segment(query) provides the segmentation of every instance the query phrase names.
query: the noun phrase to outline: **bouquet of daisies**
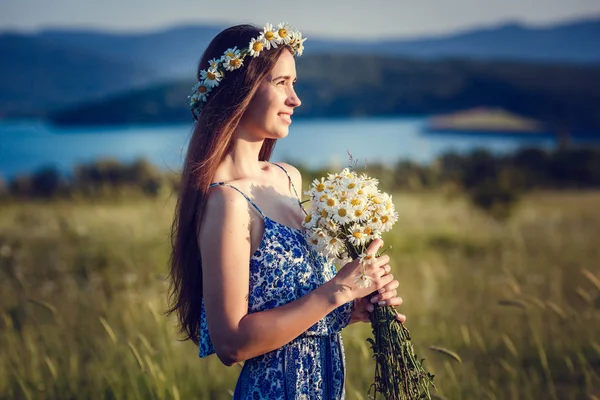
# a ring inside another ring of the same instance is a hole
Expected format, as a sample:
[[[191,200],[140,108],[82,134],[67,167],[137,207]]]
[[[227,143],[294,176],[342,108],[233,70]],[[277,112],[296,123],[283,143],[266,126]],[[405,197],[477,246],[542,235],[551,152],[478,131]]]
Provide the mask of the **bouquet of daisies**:
[[[359,175],[349,167],[336,174],[328,174],[327,178],[315,179],[306,194],[310,196],[311,208],[302,224],[311,231],[310,241],[319,253],[339,265],[359,258],[363,267],[363,273],[357,277],[357,283],[363,287],[369,287],[372,279],[365,274],[365,267],[374,256],[367,254],[366,250],[370,243],[392,228],[398,217],[391,195],[379,191],[377,180],[369,177],[365,174]],[[375,381],[369,390],[374,389],[373,399],[379,393],[387,399],[430,399],[429,386],[433,384],[433,376],[423,368],[422,360],[418,360],[413,348],[408,330],[396,318],[396,311],[394,307],[377,307],[370,315],[371,325],[374,339],[366,339],[371,345],[376,364],[375,373]]]

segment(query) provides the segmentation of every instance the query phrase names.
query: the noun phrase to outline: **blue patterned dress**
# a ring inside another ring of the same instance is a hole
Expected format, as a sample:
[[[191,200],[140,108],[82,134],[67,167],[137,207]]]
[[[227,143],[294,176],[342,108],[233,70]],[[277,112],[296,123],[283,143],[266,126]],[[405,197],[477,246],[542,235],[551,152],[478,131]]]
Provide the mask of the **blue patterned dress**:
[[[234,392],[234,400],[283,399],[344,399],[345,362],[343,345],[340,331],[349,323],[352,305],[351,301],[336,309],[289,343],[278,349],[245,361]],[[281,306],[300,298],[334,277],[337,269],[310,248],[304,231],[286,226],[270,219],[243,193],[233,186],[221,182],[210,184],[228,186],[240,192],[256,209],[263,216],[265,228],[261,243],[250,259],[250,272],[248,306],[248,313],[258,312]],[[200,358],[215,353],[208,331],[203,301],[200,319]]]

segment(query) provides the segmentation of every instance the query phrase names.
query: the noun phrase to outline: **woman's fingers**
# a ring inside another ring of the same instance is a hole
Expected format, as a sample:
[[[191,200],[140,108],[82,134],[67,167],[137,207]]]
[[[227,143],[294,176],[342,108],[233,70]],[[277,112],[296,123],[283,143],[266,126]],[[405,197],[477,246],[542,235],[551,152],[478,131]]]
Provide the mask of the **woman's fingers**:
[[[380,289],[379,288],[379,293],[384,293],[384,292],[393,290],[398,288],[399,287],[399,283],[398,280],[394,280],[384,287]]]
[[[407,318],[406,317],[405,315],[398,313],[396,315],[396,319],[402,323],[405,323]]]
[[[402,305],[403,301],[402,297],[397,296],[397,294],[395,290],[383,293],[372,297],[370,302],[374,304],[376,303],[381,306],[398,306]]]

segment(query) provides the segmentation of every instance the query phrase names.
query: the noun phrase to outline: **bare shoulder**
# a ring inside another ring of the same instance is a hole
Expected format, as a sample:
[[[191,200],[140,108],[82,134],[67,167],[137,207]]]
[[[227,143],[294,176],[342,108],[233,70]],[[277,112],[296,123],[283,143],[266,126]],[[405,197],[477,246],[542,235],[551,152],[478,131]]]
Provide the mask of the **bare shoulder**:
[[[287,171],[291,178],[295,186],[299,192],[299,195],[302,190],[302,177],[300,172],[297,168],[290,164],[282,162],[275,163],[281,166]]]
[[[204,209],[200,231],[200,240],[205,235],[211,235],[215,233],[215,230],[227,230],[231,223],[244,227],[249,227],[250,221],[250,214],[247,201],[242,194],[230,187],[218,185],[213,187],[208,191],[206,204]]]

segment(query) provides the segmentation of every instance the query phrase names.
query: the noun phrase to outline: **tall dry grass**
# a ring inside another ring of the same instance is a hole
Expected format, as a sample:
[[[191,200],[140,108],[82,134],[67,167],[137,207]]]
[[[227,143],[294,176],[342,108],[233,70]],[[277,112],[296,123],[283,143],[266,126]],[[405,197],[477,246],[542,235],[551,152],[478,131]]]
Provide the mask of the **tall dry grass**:
[[[405,303],[402,308],[419,355],[427,359],[425,364],[436,376],[439,399],[600,399],[600,240],[600,193],[538,193],[527,196],[510,222],[499,223],[471,207],[459,197],[449,199],[435,193],[394,196],[400,219],[394,231],[385,238]],[[215,357],[200,360],[193,344],[178,342],[173,319],[164,317],[168,252],[168,232],[174,200],[164,199],[90,203],[69,202],[1,204],[0,209],[0,398],[51,399],[105,398],[134,399],[230,399],[240,367],[225,368]],[[364,399],[373,377],[373,365],[366,341],[370,327],[354,324],[344,331],[348,369],[347,399]]]

